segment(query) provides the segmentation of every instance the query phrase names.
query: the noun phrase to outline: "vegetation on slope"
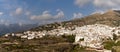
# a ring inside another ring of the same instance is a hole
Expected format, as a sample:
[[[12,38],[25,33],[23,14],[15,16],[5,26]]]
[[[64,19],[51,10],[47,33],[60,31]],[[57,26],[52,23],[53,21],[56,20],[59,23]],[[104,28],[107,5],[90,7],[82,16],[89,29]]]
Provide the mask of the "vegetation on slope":
[[[47,31],[55,29],[59,27],[59,26],[67,28],[70,27],[80,26],[94,24],[103,24],[111,26],[120,26],[120,13],[117,11],[109,11],[103,14],[101,14],[97,13],[99,14],[94,14],[84,17],[85,18],[76,19],[68,21],[61,22],[57,22],[50,24],[43,25],[35,28],[29,29],[32,31],[40,31],[47,30]]]

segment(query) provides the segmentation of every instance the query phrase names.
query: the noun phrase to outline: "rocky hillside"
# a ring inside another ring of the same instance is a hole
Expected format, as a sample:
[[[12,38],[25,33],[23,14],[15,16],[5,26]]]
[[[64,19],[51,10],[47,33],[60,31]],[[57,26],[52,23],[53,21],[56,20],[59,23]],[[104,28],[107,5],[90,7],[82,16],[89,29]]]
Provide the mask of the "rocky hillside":
[[[98,13],[87,16],[83,18],[77,19],[72,20],[63,22],[58,22],[50,24],[43,25],[35,28],[30,29],[30,30],[35,31],[49,30],[51,30],[59,27],[59,26],[67,28],[69,27],[80,26],[94,24],[103,24],[111,26],[120,26],[120,11],[118,10],[110,10],[105,13],[103,14]]]
[[[2,49],[2,51],[1,52],[9,51],[14,52],[31,52],[29,51],[34,52],[71,52],[69,51],[74,52],[94,52],[101,51],[106,52],[104,51],[110,52],[112,50],[112,46],[114,50],[116,46],[120,46],[120,15],[120,11],[116,10],[109,10],[109,11],[103,14],[98,13],[87,16],[83,18],[77,19],[72,20],[63,22],[57,22],[50,24],[48,24],[36,27],[26,31],[21,32],[11,33],[5,34],[5,36],[1,37],[0,44],[0,49]],[[116,51],[115,49],[114,51]]]

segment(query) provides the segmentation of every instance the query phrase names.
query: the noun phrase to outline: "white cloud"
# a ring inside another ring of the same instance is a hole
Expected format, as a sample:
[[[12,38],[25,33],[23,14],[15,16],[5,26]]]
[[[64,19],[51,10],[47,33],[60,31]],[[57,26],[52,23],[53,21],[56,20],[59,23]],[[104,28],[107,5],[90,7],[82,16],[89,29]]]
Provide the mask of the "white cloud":
[[[1,18],[0,23],[4,23],[4,20],[2,19]]]
[[[24,24],[22,22],[18,22],[18,25],[21,26]]]
[[[115,9],[120,9],[119,4],[120,6],[120,0],[75,0],[75,4],[79,6],[79,7],[84,6],[90,4],[91,4],[96,7],[96,11],[97,9],[102,10]]]
[[[29,16],[31,13],[32,12],[27,11],[26,10],[25,15]]]
[[[46,20],[51,19],[55,19],[59,18],[64,17],[64,12],[60,10],[57,10],[58,13],[55,15],[50,14],[50,12],[49,11],[45,11],[40,15],[33,15],[29,18],[32,20]]]
[[[10,16],[14,16],[21,15],[23,13],[23,9],[21,8],[17,8],[16,10],[10,13]]]
[[[15,14],[19,15],[22,14],[23,10],[22,8],[17,8],[15,12]]]
[[[41,14],[43,15],[37,15],[39,16],[35,15],[34,15],[30,17],[32,21],[33,20],[43,20],[48,19],[53,17],[51,16],[53,15],[49,14],[49,11],[45,11]]]
[[[75,4],[81,7],[82,6],[89,3],[91,0],[75,0]]]
[[[0,16],[3,15],[3,12],[0,12]]]
[[[57,15],[54,16],[54,18],[59,18],[64,17],[64,12],[59,9],[57,9],[57,13],[58,11]]]
[[[104,14],[105,11],[99,10],[97,10],[92,13],[90,14],[97,14],[95,13],[99,14],[98,13],[100,14]]]
[[[8,20],[6,20],[0,19],[0,24],[2,24],[8,26],[10,25],[8,24],[10,24]]]
[[[93,4],[97,7],[99,7],[110,8],[119,7],[120,1],[116,0],[94,0]],[[119,2],[116,2],[117,1]]]
[[[83,14],[81,13],[73,13],[73,18],[76,19],[74,18],[79,18],[83,17]]]

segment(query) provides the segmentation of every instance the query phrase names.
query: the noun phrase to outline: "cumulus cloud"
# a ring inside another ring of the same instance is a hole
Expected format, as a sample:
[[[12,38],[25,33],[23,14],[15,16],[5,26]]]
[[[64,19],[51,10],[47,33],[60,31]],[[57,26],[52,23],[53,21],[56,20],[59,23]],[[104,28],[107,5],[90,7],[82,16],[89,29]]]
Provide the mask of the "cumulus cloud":
[[[52,18],[52,15],[48,12],[50,11],[45,11],[41,14],[43,15],[34,15],[29,18],[32,20],[42,20],[50,18]]]
[[[26,10],[25,15],[29,16],[31,13],[32,12],[27,11]]]
[[[20,15],[18,14],[22,14],[23,9],[21,8],[17,8],[15,12],[15,14]]]
[[[22,22],[18,22],[18,25],[21,26],[24,24]]]
[[[81,13],[73,13],[73,17],[74,19],[76,18],[80,18],[84,15]]]
[[[109,8],[111,9],[120,7],[119,6],[120,2],[120,0],[94,0],[93,4],[97,7],[100,7],[98,8],[102,7],[108,9],[106,8],[110,9]]]
[[[64,12],[62,10],[58,9],[57,12],[58,12],[56,15],[52,15],[49,11],[45,11],[40,15],[33,15],[29,18],[32,20],[45,20],[52,19],[56,19],[64,17]]]
[[[106,12],[101,10],[97,10],[92,13],[93,14],[97,14],[95,13],[103,14]]]
[[[16,10],[15,11],[10,13],[10,16],[14,16],[21,15],[23,13],[23,9],[21,8],[16,8]]]
[[[8,26],[10,25],[8,24],[10,24],[8,20],[6,20],[0,19],[0,24],[2,24]]]
[[[75,0],[75,4],[81,7],[82,6],[87,4],[92,0]]]
[[[3,15],[3,12],[0,12],[0,16]]]
[[[75,4],[79,6],[79,7],[89,5],[87,4],[91,4],[96,7],[96,9],[104,10],[111,9],[120,9],[119,4],[120,6],[120,0],[75,0]]]
[[[64,17],[64,12],[59,9],[57,9],[57,13],[58,11],[57,15],[54,16],[54,18],[57,18]]]

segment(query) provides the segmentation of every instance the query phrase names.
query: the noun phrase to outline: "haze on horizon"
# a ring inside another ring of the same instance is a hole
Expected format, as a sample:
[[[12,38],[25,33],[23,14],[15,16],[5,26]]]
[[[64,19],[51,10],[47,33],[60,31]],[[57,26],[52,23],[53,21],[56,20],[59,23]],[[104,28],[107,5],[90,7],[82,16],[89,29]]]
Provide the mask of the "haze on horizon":
[[[33,24],[37,23],[42,24],[54,22],[61,21],[70,20],[76,18],[81,18],[81,17],[89,15],[97,12],[100,13],[104,13],[105,11],[113,9],[118,10],[120,9],[119,4],[120,6],[120,0],[0,0],[0,24],[4,24],[7,25],[16,23],[21,25],[24,24]]]

